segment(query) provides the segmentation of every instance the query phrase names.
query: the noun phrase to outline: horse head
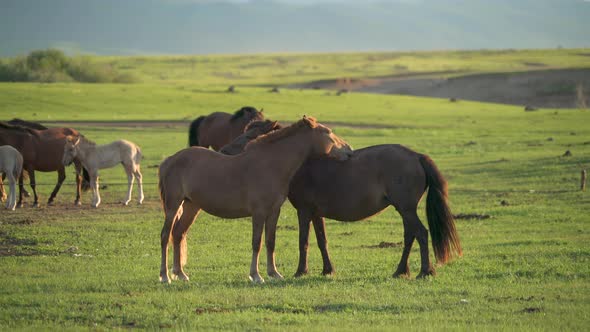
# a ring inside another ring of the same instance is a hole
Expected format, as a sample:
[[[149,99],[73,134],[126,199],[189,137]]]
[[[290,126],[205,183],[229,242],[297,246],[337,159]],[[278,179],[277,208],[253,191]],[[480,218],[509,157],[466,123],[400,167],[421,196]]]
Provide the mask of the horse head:
[[[313,130],[313,154],[319,156],[325,156],[339,160],[346,160],[354,153],[350,145],[342,139],[333,133],[331,129],[319,123],[312,117],[303,116],[302,122]]]
[[[79,151],[80,137],[68,136],[67,135],[66,140],[64,147],[63,159],[62,160],[63,165],[67,166],[70,165],[77,156]]]

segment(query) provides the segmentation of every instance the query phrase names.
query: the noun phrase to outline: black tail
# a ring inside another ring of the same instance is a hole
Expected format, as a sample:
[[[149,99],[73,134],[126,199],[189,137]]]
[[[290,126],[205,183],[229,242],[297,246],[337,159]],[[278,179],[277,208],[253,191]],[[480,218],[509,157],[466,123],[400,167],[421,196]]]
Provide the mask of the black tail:
[[[200,123],[205,119],[205,116],[200,116],[191,123],[189,129],[189,146],[199,146],[198,137],[199,131],[198,133]]]
[[[90,179],[89,174],[86,168],[83,168],[83,180],[81,185],[81,189],[85,192],[87,192],[90,188]]]
[[[428,193],[426,203],[426,211],[434,252],[438,263],[447,263],[455,254],[462,257],[462,250],[454,222],[454,218],[448,204],[448,194],[447,183],[431,158],[426,155],[422,155],[419,160],[426,174],[426,181],[428,188]]]

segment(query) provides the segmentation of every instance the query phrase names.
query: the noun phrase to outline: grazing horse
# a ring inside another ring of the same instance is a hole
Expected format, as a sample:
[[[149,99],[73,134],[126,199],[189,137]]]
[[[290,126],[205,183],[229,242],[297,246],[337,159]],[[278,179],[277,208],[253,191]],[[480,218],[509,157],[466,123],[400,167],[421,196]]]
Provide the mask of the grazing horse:
[[[7,176],[9,180],[10,192],[9,197],[7,201],[6,208],[10,210],[14,210],[16,205],[16,181],[20,176],[22,171],[23,163],[23,158],[19,151],[13,147],[9,145],[0,146],[0,172],[4,172]]]
[[[249,122],[257,120],[263,120],[264,116],[262,112],[253,107],[246,106],[232,114],[221,112],[215,112],[205,116],[200,116],[192,122],[189,128],[189,146],[201,146],[207,148],[211,147],[216,151],[233,141],[237,137],[243,133],[246,126]]]
[[[144,197],[142,186],[142,175],[140,171],[140,162],[142,158],[140,147],[130,141],[124,140],[120,140],[104,145],[98,145],[82,136],[76,137],[69,136],[66,140],[63,150],[63,165],[70,165],[76,157],[88,171],[90,176],[90,185],[93,192],[92,206],[97,208],[101,201],[98,184],[99,178],[98,169],[110,168],[120,163],[123,165],[128,178],[128,188],[126,200],[122,203],[127,206],[131,198],[134,176],[137,180],[138,190],[138,203],[142,204]]]
[[[183,280],[189,280],[183,269],[187,259],[186,236],[199,211],[203,210],[210,214],[224,218],[238,218],[252,216],[252,257],[249,276],[251,281],[258,283],[264,282],[257,269],[263,229],[265,233],[267,254],[267,274],[273,278],[283,278],[276,268],[274,255],[276,226],[281,207],[287,196],[290,179],[305,160],[311,156],[329,156],[341,159],[347,158],[351,153],[350,147],[343,141],[332,133],[330,129],[316,122],[313,118],[303,117],[303,119],[288,127],[260,137],[249,143],[244,152],[234,156],[229,156],[199,147],[185,149],[168,158],[159,167],[159,187],[165,215],[165,220],[161,235],[162,258],[160,276],[161,282],[170,282],[168,271],[168,244],[172,236],[174,252],[173,274]]]
[[[432,160],[426,155],[417,153],[400,145],[387,144],[368,147],[363,149],[355,150],[351,158],[345,162],[341,162],[325,158],[308,159],[293,177],[290,184],[288,198],[297,211],[299,222],[299,246],[300,256],[296,276],[301,276],[308,273],[307,257],[310,220],[313,224],[318,244],[323,260],[323,275],[329,275],[335,272],[329,254],[325,226],[324,217],[340,221],[358,221],[379,213],[390,205],[394,206],[403,219],[404,231],[404,249],[394,277],[409,276],[408,258],[414,239],[419,242],[421,257],[421,269],[418,278],[436,274],[430,262],[428,244],[428,233],[417,214],[417,206],[427,188],[428,190],[426,205],[427,218],[435,256],[439,263],[446,263],[453,254],[461,255],[462,251],[448,202],[447,183]],[[235,154],[240,152],[240,144],[244,148],[245,142],[233,144],[232,151],[221,149]]]
[[[10,125],[0,121],[0,145],[10,145],[16,148],[23,156],[23,171],[19,179],[19,199],[17,206],[22,206],[22,200],[24,192],[23,175],[25,170],[29,175],[30,183],[34,196],[34,207],[38,206],[38,198],[36,190],[35,176],[34,171],[49,172],[58,171],[58,181],[48,200],[48,205],[52,204],[62,184],[66,177],[64,165],[62,163],[63,146],[68,135],[79,136],[79,132],[71,128],[52,128],[41,130]],[[77,187],[76,204],[79,204],[81,183],[81,164],[76,160],[76,181]]]

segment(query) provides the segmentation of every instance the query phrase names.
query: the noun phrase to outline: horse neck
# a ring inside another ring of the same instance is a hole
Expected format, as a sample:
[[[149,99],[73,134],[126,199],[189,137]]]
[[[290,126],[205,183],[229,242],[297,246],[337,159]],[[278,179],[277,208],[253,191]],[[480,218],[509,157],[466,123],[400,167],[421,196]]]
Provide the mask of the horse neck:
[[[270,143],[260,143],[268,145],[259,150],[263,150],[270,156],[269,160],[273,163],[270,169],[274,172],[279,172],[286,176],[289,180],[292,178],[297,170],[309,157],[312,151],[312,140],[311,131],[306,132],[300,132]]]
[[[79,143],[78,152],[78,158],[83,162],[87,162],[91,158],[95,156],[96,154],[97,146],[89,143],[83,141]]]

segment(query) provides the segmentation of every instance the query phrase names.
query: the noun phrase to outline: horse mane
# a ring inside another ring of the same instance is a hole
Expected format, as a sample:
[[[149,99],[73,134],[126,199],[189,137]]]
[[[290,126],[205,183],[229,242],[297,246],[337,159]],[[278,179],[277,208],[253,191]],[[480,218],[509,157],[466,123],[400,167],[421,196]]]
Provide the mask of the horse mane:
[[[28,121],[18,118],[13,118],[13,119],[7,122],[7,123],[11,125],[15,125],[34,129],[39,130],[45,130],[49,128],[39,123]]]
[[[259,111],[255,108],[250,106],[245,106],[243,107],[234,113],[230,119],[230,122],[232,122],[242,117],[247,113],[245,112],[253,112],[257,113]]]
[[[244,129],[244,133],[245,133],[253,129],[264,128],[274,123],[276,124],[274,124],[270,130],[271,131],[272,131],[284,128],[278,123],[276,123],[272,120],[267,120],[254,120],[248,123]]]
[[[34,129],[25,127],[18,125],[13,125],[3,121],[0,121],[0,129],[10,130],[15,131],[32,134],[33,135],[38,135],[37,131]]]
[[[84,145],[91,146],[96,146],[96,144],[95,142],[88,139],[84,136],[83,135],[79,135],[80,143],[83,143]]]
[[[262,144],[266,144],[275,142],[289,136],[293,135],[301,130],[301,128],[310,128],[308,127],[314,128],[318,125],[314,117],[308,117],[294,123],[291,125],[278,130],[275,130],[263,135],[259,136],[258,138],[254,139],[247,144],[244,150],[256,145]]]

